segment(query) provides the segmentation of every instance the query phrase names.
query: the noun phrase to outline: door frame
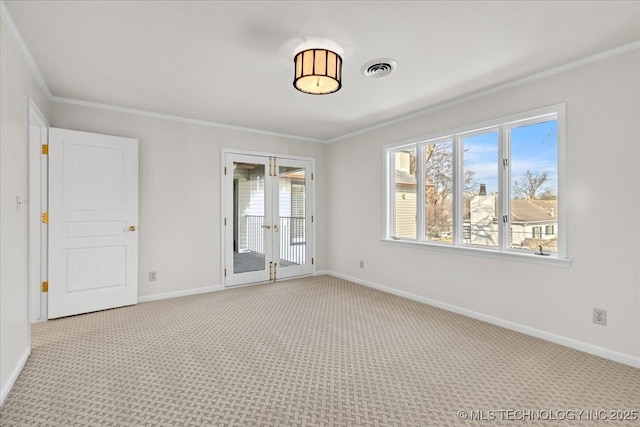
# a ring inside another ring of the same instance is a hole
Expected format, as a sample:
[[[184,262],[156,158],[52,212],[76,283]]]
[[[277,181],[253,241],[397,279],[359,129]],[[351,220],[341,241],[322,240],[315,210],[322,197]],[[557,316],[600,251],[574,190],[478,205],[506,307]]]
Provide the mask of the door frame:
[[[28,125],[29,157],[28,230],[29,228],[28,247],[29,317],[31,324],[48,320],[48,294],[42,291],[42,282],[47,280],[47,261],[48,257],[47,232],[47,225],[42,223],[41,213],[48,211],[48,157],[42,153],[42,145],[48,144],[48,122],[33,100],[29,97],[29,121]],[[32,126],[40,128],[39,136],[31,132]]]
[[[220,282],[224,288],[244,286],[258,284],[263,282],[227,285],[225,272],[226,266],[226,256],[227,238],[225,222],[226,216],[227,189],[225,176],[226,158],[227,154],[248,155],[259,156],[267,158],[272,157],[280,159],[284,159],[304,161],[310,162],[311,166],[310,172],[311,176],[308,184],[311,191],[311,199],[309,202],[309,215],[315,217],[316,205],[316,198],[315,171],[316,163],[315,158],[276,153],[272,152],[265,152],[249,150],[243,150],[228,148],[221,148],[220,167],[220,234],[221,250],[220,267]],[[312,242],[307,249],[309,259],[315,259],[316,255],[316,225],[315,220],[311,222],[311,228],[310,233]],[[311,270],[311,275],[315,275],[316,271],[316,264],[312,261]],[[233,219],[228,219],[227,224],[233,228]],[[233,245],[233,241],[228,243]]]

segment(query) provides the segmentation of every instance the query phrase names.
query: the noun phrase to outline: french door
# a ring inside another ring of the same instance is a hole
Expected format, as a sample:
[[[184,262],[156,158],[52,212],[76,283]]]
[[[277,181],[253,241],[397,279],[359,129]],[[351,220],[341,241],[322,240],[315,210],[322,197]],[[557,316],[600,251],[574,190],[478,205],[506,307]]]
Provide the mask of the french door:
[[[284,278],[312,274],[314,266],[313,251],[313,202],[312,192],[313,164],[312,160],[230,152],[223,152],[224,166],[223,176],[224,212],[223,224],[224,246],[224,286],[273,281]]]

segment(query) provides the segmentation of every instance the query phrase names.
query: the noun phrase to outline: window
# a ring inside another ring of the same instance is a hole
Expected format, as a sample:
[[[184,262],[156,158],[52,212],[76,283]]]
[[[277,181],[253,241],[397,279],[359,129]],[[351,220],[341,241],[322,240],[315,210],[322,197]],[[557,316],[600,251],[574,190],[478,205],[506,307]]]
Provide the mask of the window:
[[[555,233],[555,226],[553,225],[546,225],[545,228],[545,236],[553,236]]]
[[[392,237],[400,239],[416,239],[416,229],[417,231],[416,216],[417,209],[416,200],[416,155],[415,148],[403,149],[395,150],[392,155],[394,164],[394,198],[393,202],[394,210],[394,225]]]
[[[470,243],[471,235],[471,227],[468,225],[464,225],[463,228],[463,238],[465,242],[466,243]]]
[[[422,146],[425,191],[424,192],[425,201],[424,238],[428,240],[450,243],[452,239],[453,225],[453,201],[452,197],[453,185],[453,142],[450,138]]]
[[[532,238],[535,239],[541,239],[542,237],[542,227],[538,226],[534,226],[533,228],[532,226]]]
[[[407,142],[385,146],[387,192],[385,240],[413,242],[453,248],[474,248],[493,252],[514,253],[539,256],[541,247],[544,255],[564,259],[563,213],[561,204],[564,151],[564,105],[557,105]]]
[[[498,163],[499,155],[499,134],[497,128],[492,130],[468,134],[459,137],[461,149],[462,163],[462,196],[464,207],[464,213],[463,224],[469,225],[471,229],[470,245],[489,247],[499,247],[499,241],[498,224],[497,220],[498,214],[496,201],[499,191]]]

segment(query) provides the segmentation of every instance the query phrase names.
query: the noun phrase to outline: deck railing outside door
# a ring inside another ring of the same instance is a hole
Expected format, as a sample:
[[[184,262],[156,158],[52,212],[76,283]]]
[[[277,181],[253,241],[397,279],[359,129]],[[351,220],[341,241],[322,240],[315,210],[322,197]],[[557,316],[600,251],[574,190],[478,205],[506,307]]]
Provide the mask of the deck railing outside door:
[[[305,264],[305,248],[306,242],[305,217],[280,217],[278,233],[280,237],[280,259],[295,264]],[[264,216],[246,215],[245,220],[246,240],[245,245],[240,244],[240,248],[249,251],[260,253],[264,253]],[[242,226],[242,220],[239,225]]]

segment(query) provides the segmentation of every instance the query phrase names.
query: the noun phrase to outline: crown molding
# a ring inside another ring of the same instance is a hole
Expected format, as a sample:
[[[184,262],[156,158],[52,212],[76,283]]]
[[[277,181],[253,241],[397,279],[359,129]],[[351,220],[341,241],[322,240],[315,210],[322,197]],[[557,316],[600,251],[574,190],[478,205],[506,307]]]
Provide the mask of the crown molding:
[[[321,143],[326,142],[322,140],[299,135],[295,135],[233,125],[204,120],[195,119],[173,115],[100,103],[54,96],[51,92],[28,46],[17,27],[12,17],[4,0],[0,0],[0,15],[16,45],[23,57],[29,70],[37,82],[40,88],[48,101],[52,102],[86,107],[131,114],[204,126],[251,133],[308,142]]]
[[[55,96],[51,92],[35,61],[31,52],[21,35],[6,5],[4,0],[0,0],[0,12],[1,16],[32,74],[38,83],[46,98],[51,102],[73,105],[119,112],[186,123],[284,138],[308,142],[329,144],[409,120],[424,115],[442,110],[480,98],[516,87],[609,58],[627,53],[640,48],[640,40],[636,41],[582,58],[505,83],[448,100],[413,112],[408,114],[351,132],[328,139],[321,139],[264,130],[178,116],[150,111]]]
[[[174,115],[124,107],[81,100],[54,96],[51,96],[47,99],[52,102],[118,112],[148,117],[198,125],[229,130],[239,131],[296,140],[300,141],[318,143],[325,143],[325,141],[303,136],[276,132],[227,124],[204,120],[196,119]]]
[[[51,98],[52,94],[33,57],[30,50],[18,29],[6,5],[4,0],[0,0],[0,11],[1,19],[7,27],[7,29],[23,57],[30,71],[36,80],[42,91],[47,99]]]
[[[593,63],[608,59],[613,57],[627,53],[640,48],[640,40],[585,57],[517,79],[495,86],[448,100],[414,112],[364,128],[326,140],[325,143],[331,143],[409,120],[424,115],[436,112],[442,110],[480,98],[539,80]]]

